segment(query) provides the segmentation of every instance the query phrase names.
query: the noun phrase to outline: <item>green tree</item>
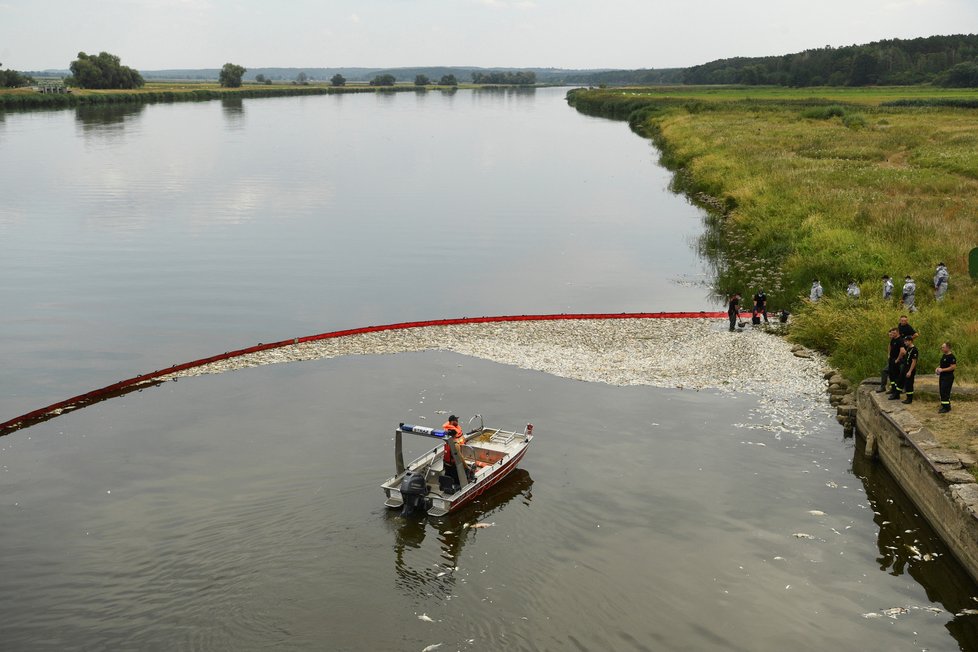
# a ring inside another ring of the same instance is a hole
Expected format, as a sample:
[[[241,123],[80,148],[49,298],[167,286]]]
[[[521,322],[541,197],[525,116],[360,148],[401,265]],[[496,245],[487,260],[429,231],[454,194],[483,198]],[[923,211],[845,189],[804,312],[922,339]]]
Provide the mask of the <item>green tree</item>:
[[[303,85],[308,85],[308,75],[304,71],[300,71],[297,75],[296,80],[297,83]]]
[[[430,83],[430,79],[426,75],[422,74],[417,74],[414,83],[417,86],[425,86]]]
[[[963,62],[951,67],[939,76],[935,83],[945,87],[972,88],[978,87],[978,63],[974,62]]]
[[[256,75],[255,80],[258,83],[264,83],[266,79],[264,75],[260,73]]]
[[[69,80],[81,88],[106,89],[129,89],[142,87],[145,82],[139,72],[126,66],[122,66],[119,57],[103,51],[97,56],[79,52],[76,60],[71,62],[70,67],[73,77]]]
[[[371,86],[392,86],[396,83],[396,78],[390,74],[385,74],[381,75],[377,75],[370,83]]]
[[[219,82],[222,87],[233,88],[237,88],[241,86],[242,82],[242,78],[247,69],[239,65],[231,63],[226,63],[221,70],[219,77]]]
[[[14,70],[0,70],[0,87],[7,87],[9,88],[25,86],[35,82],[31,77]],[[3,63],[0,63],[0,67],[2,67]]]
[[[331,86],[345,86],[346,80],[340,73],[336,73],[330,80]]]
[[[438,84],[444,86],[457,86],[458,82],[454,74],[448,74],[441,77]]]

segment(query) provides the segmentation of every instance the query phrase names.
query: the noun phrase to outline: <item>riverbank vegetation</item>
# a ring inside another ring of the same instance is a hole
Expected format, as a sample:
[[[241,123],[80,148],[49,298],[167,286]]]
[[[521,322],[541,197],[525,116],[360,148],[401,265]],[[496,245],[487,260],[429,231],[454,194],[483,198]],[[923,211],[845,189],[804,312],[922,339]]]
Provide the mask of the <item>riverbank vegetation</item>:
[[[791,338],[830,354],[833,362],[851,380],[878,375],[885,358],[886,330],[896,323],[902,308],[881,298],[880,277],[886,273],[895,278],[898,297],[905,274],[917,279],[917,311],[910,322],[921,331],[921,367],[925,372],[936,367],[941,341],[951,340],[960,362],[958,378],[976,382],[978,353],[978,287],[967,275],[967,253],[978,241],[978,111],[941,105],[948,99],[978,101],[978,91],[952,93],[938,89],[827,89],[813,94],[810,89],[703,89],[572,90],[567,99],[582,112],[625,120],[639,133],[653,138],[661,150],[663,162],[676,172],[675,186],[711,210],[701,249],[715,263],[718,297],[735,290],[747,296],[762,288],[769,293],[769,305],[795,313]],[[946,262],[951,272],[950,294],[942,303],[933,301],[930,283],[938,261]],[[826,289],[826,297],[815,306],[807,301],[807,289],[816,276]],[[863,298],[852,302],[844,294],[850,278],[862,285]],[[895,100],[911,98],[926,106],[894,106]]]
[[[40,93],[31,88],[0,89],[0,109],[29,109],[66,108],[80,106],[114,104],[195,101],[205,101],[230,97],[249,98],[350,93],[399,92],[414,92],[432,89],[450,90],[457,87],[432,85],[425,87],[418,87],[412,84],[379,87],[362,84],[347,84],[344,79],[342,85],[324,84],[267,83],[246,83],[239,87],[227,88],[216,83],[190,82],[175,83],[149,82],[139,89],[115,90],[71,89],[70,93]]]

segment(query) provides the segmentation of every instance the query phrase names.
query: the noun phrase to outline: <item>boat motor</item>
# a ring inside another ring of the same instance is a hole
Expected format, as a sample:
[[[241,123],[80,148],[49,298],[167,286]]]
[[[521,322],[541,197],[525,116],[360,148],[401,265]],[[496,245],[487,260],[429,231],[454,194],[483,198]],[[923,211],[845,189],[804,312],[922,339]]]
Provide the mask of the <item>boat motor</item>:
[[[400,492],[403,502],[401,516],[410,516],[418,509],[425,511],[430,507],[430,499],[427,498],[428,488],[425,479],[425,474],[411,471],[407,471],[401,481],[400,488]]]

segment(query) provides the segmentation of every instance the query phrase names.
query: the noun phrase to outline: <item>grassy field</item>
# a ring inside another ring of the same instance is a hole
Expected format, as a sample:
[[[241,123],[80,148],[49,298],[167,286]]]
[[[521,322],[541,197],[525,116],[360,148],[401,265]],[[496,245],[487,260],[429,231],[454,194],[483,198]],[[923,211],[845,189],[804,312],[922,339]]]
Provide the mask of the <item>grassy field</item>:
[[[788,307],[796,316],[791,338],[831,354],[833,363],[852,381],[877,374],[885,359],[886,332],[901,314],[900,306],[880,299],[880,277],[887,273],[896,280],[897,294],[907,273],[916,279],[918,311],[910,319],[920,332],[921,368],[935,368],[941,341],[950,340],[959,359],[959,380],[978,381],[978,287],[967,275],[967,253],[978,244],[978,110],[940,106],[948,100],[978,101],[978,92],[919,87],[859,89],[706,88],[628,89],[574,91],[569,101],[584,113],[627,119],[637,132],[652,137],[663,151],[663,162],[677,172],[676,186],[715,211],[701,245],[716,266],[718,295],[737,290],[748,297],[759,288],[767,290],[772,307]],[[933,300],[930,286],[937,261],[947,262],[951,275],[949,298],[939,304]],[[804,299],[814,276],[825,286],[825,299],[813,306]],[[861,284],[863,299],[848,301],[844,289],[851,278]],[[937,106],[897,107],[882,104],[903,99],[933,101]]]
[[[965,99],[978,101],[978,89],[950,89],[928,86],[890,87],[813,87],[803,88],[740,86],[661,86],[612,89],[608,91],[634,97],[684,99],[723,102],[754,100],[777,100],[791,102],[823,101],[859,105],[878,106],[886,102],[905,99]]]

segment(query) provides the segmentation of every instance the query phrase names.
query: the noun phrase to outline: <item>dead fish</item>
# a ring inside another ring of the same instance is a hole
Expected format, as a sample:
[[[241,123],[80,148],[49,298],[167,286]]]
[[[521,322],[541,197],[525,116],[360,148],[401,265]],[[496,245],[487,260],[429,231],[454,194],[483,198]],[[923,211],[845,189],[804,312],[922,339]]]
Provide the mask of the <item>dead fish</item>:
[[[901,615],[909,613],[908,609],[901,607],[896,607],[888,609],[882,610],[882,614],[888,617],[895,619],[899,615]]]
[[[978,610],[972,609],[963,609],[956,613],[955,616],[978,615]]]
[[[420,615],[419,614],[418,619],[421,620],[425,622],[434,622],[434,620],[425,613],[424,613]]]
[[[469,526],[473,529],[474,529],[490,527],[494,526],[496,524],[494,522],[490,523],[478,522],[479,523],[474,523]]]
[[[862,614],[862,617],[869,619],[874,618],[878,618],[882,615],[876,612],[868,612],[870,613],[866,613]]]
[[[826,515],[824,511],[818,510],[810,510],[808,513],[813,516],[824,516]]]
[[[806,533],[802,533],[798,532],[800,533],[795,533],[792,535],[796,538],[805,539],[812,539],[816,538],[812,535]]]
[[[440,415],[449,413],[445,410],[436,410],[435,413]]]
[[[443,645],[442,643],[437,643],[439,644],[433,644],[426,647],[421,650],[421,652],[431,652],[435,650]]]
[[[826,486],[830,488],[836,488],[838,487],[837,483],[831,481],[826,483]]]

